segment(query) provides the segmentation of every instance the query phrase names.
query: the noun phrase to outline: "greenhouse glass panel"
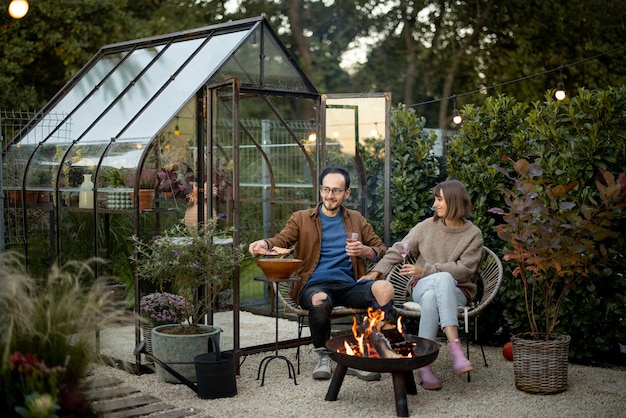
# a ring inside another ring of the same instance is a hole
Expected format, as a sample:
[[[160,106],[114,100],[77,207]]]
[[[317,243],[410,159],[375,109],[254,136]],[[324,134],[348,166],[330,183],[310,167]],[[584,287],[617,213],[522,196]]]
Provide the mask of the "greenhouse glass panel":
[[[54,104],[41,119],[37,121],[37,129],[31,130],[27,134],[22,141],[33,142],[39,142],[45,139],[54,131],[67,129],[72,125],[68,122],[64,127],[58,123],[58,118],[60,114],[68,115],[75,110],[77,106],[89,96],[94,90],[107,76],[110,72],[127,55],[127,51],[122,53],[112,54],[100,60],[82,77],[77,81],[67,93]]]
[[[201,49],[184,67],[159,95],[155,97],[141,113],[123,133],[124,137],[129,138],[149,136],[154,137],[172,117],[172,112],[181,108],[196,92],[198,88],[215,70],[238,44],[249,33],[246,31],[237,31],[213,36]]]
[[[88,128],[94,123],[94,118],[106,112],[107,108],[111,106],[134,80],[141,71],[153,61],[163,47],[158,47],[135,51],[111,74],[104,81],[101,85],[97,86],[91,95],[83,102],[75,110],[71,115],[71,123],[67,129],[72,139],[80,139]],[[119,130],[119,126],[111,125],[108,133],[103,133],[99,138],[110,138]],[[64,124],[70,123],[70,121],[65,121]],[[62,124],[59,128],[63,129]]]

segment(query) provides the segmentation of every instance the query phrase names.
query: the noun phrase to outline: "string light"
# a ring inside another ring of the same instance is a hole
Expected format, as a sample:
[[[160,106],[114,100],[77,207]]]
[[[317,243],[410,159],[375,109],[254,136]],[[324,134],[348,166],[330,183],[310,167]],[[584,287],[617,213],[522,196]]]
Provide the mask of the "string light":
[[[563,66],[559,67],[560,76],[560,80],[557,84],[557,88],[555,92],[555,98],[560,101],[564,99],[566,95],[565,89],[564,87],[564,83],[562,82],[563,78],[562,72]]]
[[[456,107],[456,95],[453,95],[453,98],[454,102],[452,116],[453,114],[452,120],[454,124],[458,126],[459,125],[461,124],[463,120],[457,108]]]
[[[486,91],[511,84],[513,84],[557,71],[561,70],[564,68],[572,67],[580,64],[589,61],[626,49],[626,46],[622,46],[609,51],[568,64],[559,66],[559,67],[512,80],[492,85],[488,87],[484,87],[463,93],[443,98],[434,99],[409,105],[406,107],[415,107],[430,104],[438,103],[445,100],[450,100],[457,97],[461,97],[479,93],[483,93]]]
[[[176,123],[173,134],[175,135],[173,136],[178,136],[180,135],[180,131],[178,123],[179,118],[177,115],[176,119]]]
[[[29,9],[29,5],[28,1],[24,0],[12,0],[8,7],[8,12],[11,17],[15,19],[20,19],[24,17],[27,13]]]

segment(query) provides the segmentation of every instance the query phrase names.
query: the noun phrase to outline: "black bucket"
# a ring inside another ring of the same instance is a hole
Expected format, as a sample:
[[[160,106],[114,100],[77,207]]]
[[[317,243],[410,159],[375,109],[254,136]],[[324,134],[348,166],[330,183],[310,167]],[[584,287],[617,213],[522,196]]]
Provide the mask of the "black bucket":
[[[219,344],[212,335],[209,341],[209,345],[212,345],[213,349],[209,348],[209,353],[195,356],[195,363],[197,382],[197,393],[200,398],[205,399],[212,399],[230,397],[237,395],[234,354],[230,353],[220,353]]]

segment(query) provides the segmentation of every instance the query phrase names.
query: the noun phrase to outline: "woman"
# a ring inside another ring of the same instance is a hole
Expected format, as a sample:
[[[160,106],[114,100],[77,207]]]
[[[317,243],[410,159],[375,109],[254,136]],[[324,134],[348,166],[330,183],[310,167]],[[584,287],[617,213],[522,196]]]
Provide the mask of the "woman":
[[[466,218],[471,212],[472,206],[466,189],[462,183],[456,180],[448,180],[434,187],[434,217],[418,223],[401,241],[409,244],[410,253],[418,260],[413,264],[403,264],[399,274],[411,276],[408,290],[413,300],[421,305],[421,316],[419,326],[419,337],[436,340],[439,325],[446,335],[450,352],[453,371],[457,375],[472,371],[474,367],[464,354],[458,335],[458,306],[466,306],[475,297],[477,289],[472,279],[482,256],[483,240],[481,230]],[[365,278],[376,278],[388,274],[394,265],[401,262],[402,258],[394,245]],[[434,390],[441,388],[441,382],[432,369],[432,365],[417,370],[418,380],[425,389]]]

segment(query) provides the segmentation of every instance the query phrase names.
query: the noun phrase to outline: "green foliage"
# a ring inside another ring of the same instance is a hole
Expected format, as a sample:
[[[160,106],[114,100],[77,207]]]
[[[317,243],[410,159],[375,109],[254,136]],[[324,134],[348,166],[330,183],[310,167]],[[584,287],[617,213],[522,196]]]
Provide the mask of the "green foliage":
[[[504,155],[516,158],[529,152],[528,144],[519,138],[520,126],[519,121],[523,119],[528,111],[528,105],[505,96],[489,97],[481,107],[466,106],[463,111],[464,119],[462,129],[458,134],[452,137],[448,144],[447,163],[448,172],[466,185],[473,205],[472,221],[483,231],[486,246],[498,249],[502,244],[494,242],[495,234],[495,225],[498,218],[488,213],[488,209],[502,204],[502,198],[498,188],[502,184],[494,165],[499,163]]]
[[[148,243],[133,235],[131,239],[135,247],[136,255],[131,258],[141,278],[155,284],[159,292],[167,291],[171,288],[189,300],[193,300],[197,309],[193,319],[199,319],[212,304],[220,291],[229,286],[233,269],[244,257],[244,244],[237,246],[216,243],[216,239],[231,236],[232,229],[218,231],[216,218],[208,218],[203,226],[199,224],[188,226],[181,221],[161,235],[152,237]],[[202,286],[206,291],[206,297],[198,292]]]
[[[392,111],[391,120],[391,203],[392,211],[391,234],[392,242],[399,241],[416,223],[431,215],[430,208],[433,202],[432,189],[439,179],[437,157],[430,152],[436,140],[435,134],[424,130],[425,120],[417,115],[414,109],[400,106]],[[383,193],[384,177],[384,140],[369,138],[365,142],[361,152],[368,175],[368,201],[371,205],[368,209],[368,218],[376,230],[381,234],[384,209]]]
[[[498,226],[498,236],[508,244],[504,251],[504,260],[514,262],[513,277],[522,281],[525,307],[531,331],[535,339],[542,337],[549,341],[559,322],[561,307],[570,290],[578,283],[587,285],[587,280],[593,275],[599,275],[608,258],[616,255],[611,247],[605,246],[605,239],[617,237],[617,233],[611,231],[611,222],[620,212],[626,193],[626,178],[623,173],[616,180],[611,173],[603,171],[603,182],[597,182],[598,197],[578,205],[572,201],[570,191],[578,186],[577,181],[564,185],[542,172],[540,168],[524,159],[520,159],[512,165],[517,175],[512,176],[504,169],[497,167],[499,171],[512,181],[512,186],[499,189],[504,195],[506,209],[496,208],[490,210],[502,216],[505,223]],[[592,280],[587,291],[594,291]]]
[[[620,87],[601,90],[579,90],[578,95],[559,102],[547,94],[544,102],[524,104],[505,96],[490,98],[480,107],[467,106],[463,109],[464,121],[462,128],[450,143],[448,157],[448,172],[466,184],[474,205],[474,220],[483,230],[486,244],[499,253],[504,242],[497,237],[495,226],[502,223],[502,216],[486,211],[493,207],[505,208],[504,197],[498,189],[508,185],[506,178],[498,174],[494,166],[499,164],[503,154],[514,160],[525,158],[538,165],[546,176],[565,185],[575,181],[579,185],[569,191],[570,200],[579,207],[598,197],[596,186],[601,168],[613,173],[625,172],[626,168],[626,142],[624,136],[626,129],[626,88]],[[572,359],[587,359],[605,356],[626,338],[626,329],[620,309],[613,308],[626,298],[626,281],[623,276],[624,269],[624,256],[607,257],[606,266],[600,274],[593,274],[582,283],[574,285],[563,302],[558,329],[573,336],[570,347]],[[503,316],[493,315],[481,322],[494,333],[500,328],[504,334],[527,331],[527,316],[521,283],[512,279],[513,265],[505,262],[505,277],[500,293],[489,309],[503,312]],[[626,253],[626,240],[622,234],[606,240],[605,246],[622,254]],[[626,226],[624,215],[611,219],[611,231],[624,231]]]
[[[12,253],[2,253],[0,257],[0,310],[2,318],[0,325],[0,411],[13,411],[15,406],[24,406],[30,400],[49,395],[50,405],[60,405],[59,416],[74,416],[72,408],[80,405],[66,402],[82,400],[81,406],[85,406],[86,400],[80,393],[80,381],[84,376],[89,363],[97,359],[93,343],[94,331],[119,322],[124,316],[124,311],[110,299],[110,293],[104,290],[102,281],[96,281],[90,263],[74,262],[68,263],[60,268],[52,267],[46,280],[35,280],[27,274],[20,257]],[[22,372],[26,366],[33,366],[40,376]],[[90,282],[91,286],[82,286],[86,282]],[[21,363],[22,369],[14,368]]]

